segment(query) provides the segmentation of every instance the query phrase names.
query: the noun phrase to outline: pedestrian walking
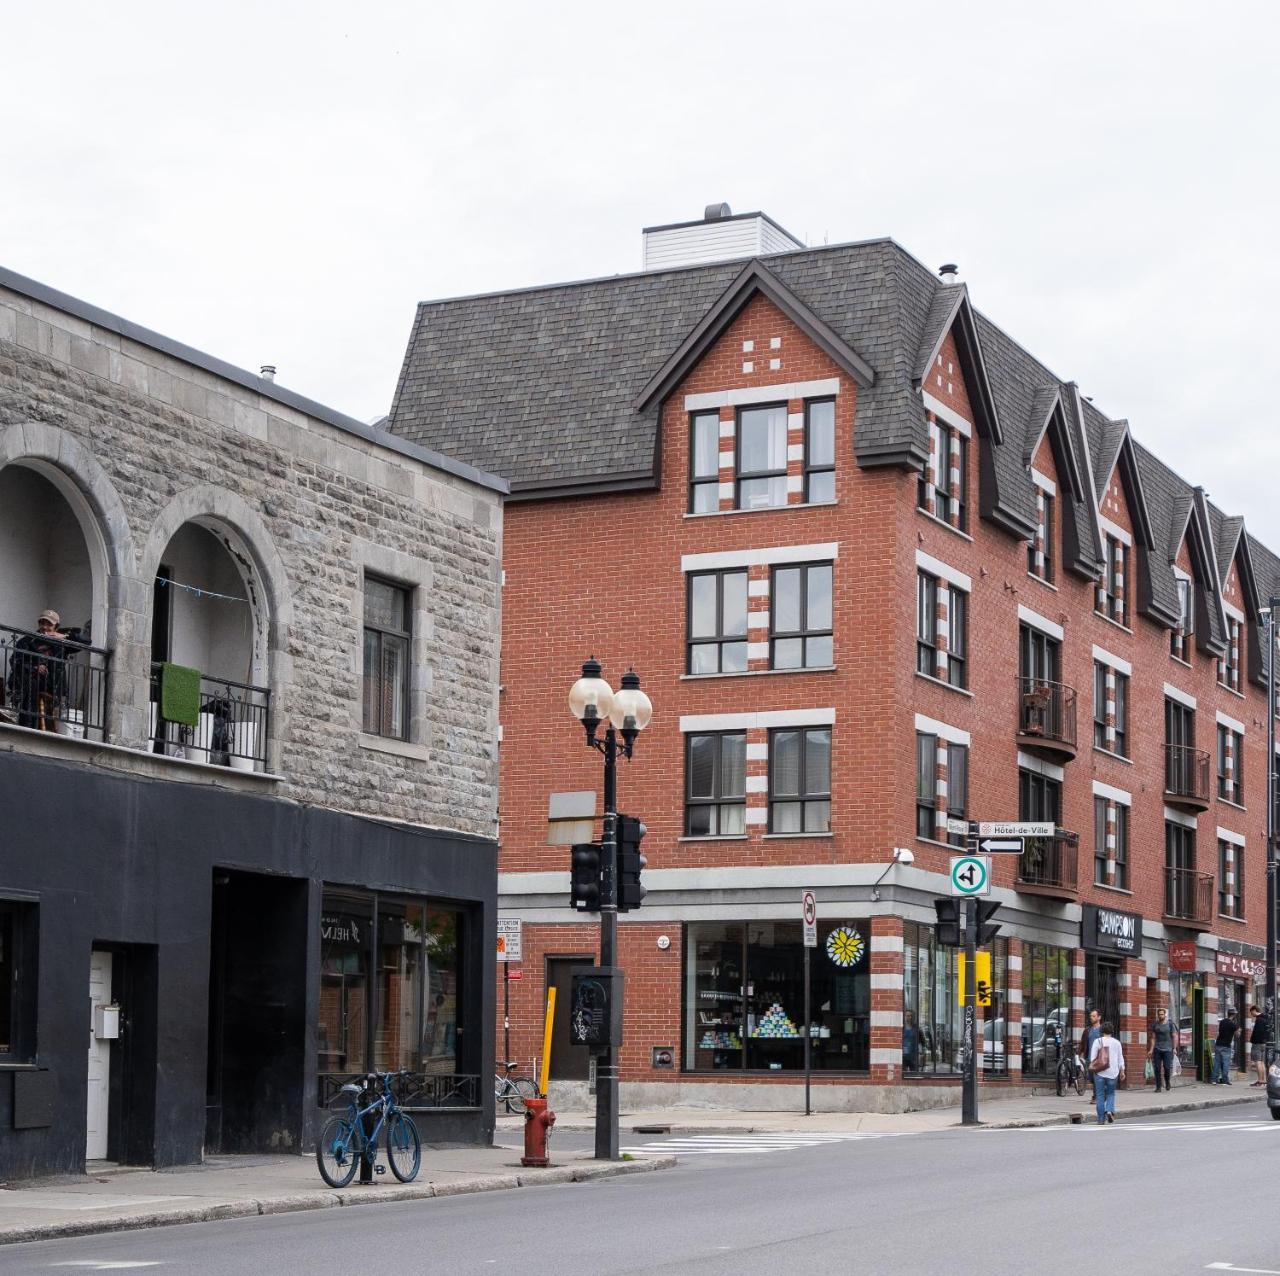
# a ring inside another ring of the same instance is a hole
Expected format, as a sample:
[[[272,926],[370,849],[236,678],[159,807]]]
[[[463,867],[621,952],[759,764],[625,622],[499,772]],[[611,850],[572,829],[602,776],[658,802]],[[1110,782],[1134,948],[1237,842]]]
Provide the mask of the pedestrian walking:
[[[1226,1014],[1219,1022],[1217,1039],[1215,1043],[1212,1080],[1214,1084],[1232,1084],[1230,1077],[1233,1058],[1233,1040],[1238,1027],[1235,1018],[1235,1007],[1228,1007]]]
[[[1100,1033],[1093,1043],[1089,1060],[1089,1067],[1095,1081],[1095,1103],[1098,1125],[1114,1122],[1116,1086],[1125,1079],[1125,1065],[1122,1045],[1114,1035],[1114,1027],[1109,1021],[1100,1024]]]
[[[1269,1014],[1256,1005],[1250,1008],[1250,1013],[1253,1017],[1250,1033],[1250,1058],[1258,1078],[1251,1084],[1255,1087],[1266,1086],[1266,1047],[1271,1035],[1271,1019]]]
[[[1168,1010],[1162,1007],[1157,1010],[1157,1019],[1150,1025],[1148,1058],[1153,1062],[1155,1093],[1161,1093],[1162,1087],[1166,1090],[1170,1090],[1174,1056],[1179,1046],[1179,1030],[1169,1017]]]
[[[1086,1068],[1091,1058],[1092,1047],[1101,1035],[1101,1020],[1100,1013],[1096,1008],[1089,1011],[1087,1025],[1081,1036],[1079,1044],[1079,1056],[1085,1062]],[[1095,1076],[1090,1071],[1090,1078],[1093,1085],[1093,1099],[1096,1103],[1098,1087]]]

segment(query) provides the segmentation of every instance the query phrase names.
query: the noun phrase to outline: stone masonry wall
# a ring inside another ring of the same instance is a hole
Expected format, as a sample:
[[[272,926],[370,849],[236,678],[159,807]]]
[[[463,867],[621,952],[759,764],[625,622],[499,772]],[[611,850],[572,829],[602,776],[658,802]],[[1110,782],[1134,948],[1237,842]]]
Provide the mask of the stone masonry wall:
[[[152,579],[172,532],[194,519],[247,547],[261,593],[272,717],[267,763],[276,781],[186,763],[183,778],[256,786],[286,798],[487,836],[496,830],[497,717],[502,509],[500,494],[397,453],[211,372],[15,292],[0,290],[0,465],[24,461],[72,484],[106,542],[106,629],[93,639],[112,650],[108,744],[142,751],[147,731]],[[410,741],[387,741],[361,733],[362,573],[366,569],[415,587]],[[152,773],[165,760],[115,749],[110,764]],[[54,742],[6,731],[14,747],[49,748]],[[0,622],[28,628],[33,618],[8,616],[0,598]]]

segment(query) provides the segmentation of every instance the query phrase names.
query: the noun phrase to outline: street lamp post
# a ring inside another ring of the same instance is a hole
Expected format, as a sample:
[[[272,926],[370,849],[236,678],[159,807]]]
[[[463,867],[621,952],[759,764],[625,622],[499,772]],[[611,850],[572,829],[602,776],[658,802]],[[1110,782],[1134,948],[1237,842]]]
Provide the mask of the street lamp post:
[[[617,967],[617,887],[618,881],[616,764],[619,755],[630,760],[637,734],[649,724],[653,707],[633,669],[624,674],[617,694],[601,676],[601,665],[592,657],[582,665],[582,675],[570,689],[570,709],[585,729],[586,743],[604,756],[604,808],[601,859],[600,913],[601,917],[600,966]],[[616,1160],[619,1154],[618,1042],[614,1041],[597,1055],[595,1159]],[[607,723],[602,740],[596,735],[601,725]]]

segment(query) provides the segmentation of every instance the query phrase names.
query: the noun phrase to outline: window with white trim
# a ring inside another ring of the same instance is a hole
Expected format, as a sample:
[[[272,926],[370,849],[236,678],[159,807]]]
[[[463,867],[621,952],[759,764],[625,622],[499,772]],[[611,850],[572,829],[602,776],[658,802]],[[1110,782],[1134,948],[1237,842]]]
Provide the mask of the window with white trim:
[[[365,733],[405,740],[409,737],[409,666],[411,647],[411,589],[366,575],[364,581],[362,713],[362,728]]]
[[[833,664],[832,597],[833,564],[828,562],[780,566],[773,568],[771,588],[770,662],[773,669],[790,669],[828,667]]]
[[[916,837],[932,840],[936,838],[937,808],[937,775],[938,739],[936,735],[917,732],[917,788],[916,811]]]
[[[1095,611],[1118,624],[1127,624],[1126,589],[1128,554],[1128,547],[1117,537],[1108,534],[1105,538],[1103,572],[1096,588]]]
[[[1227,643],[1225,655],[1217,661],[1218,682],[1232,691],[1239,692],[1241,688],[1241,678],[1243,662],[1243,652],[1241,644],[1242,628],[1240,621],[1234,617],[1227,616]]]
[[[835,399],[808,400],[805,405],[805,442],[804,447],[805,501],[811,503],[831,502],[835,500]]]
[[[1217,726],[1217,789],[1218,797],[1238,805],[1243,805],[1243,735],[1220,722]]]
[[[742,731],[691,733],[686,736],[686,775],[685,836],[743,836],[746,831],[746,733]]]
[[[719,510],[720,458],[720,423],[718,411],[692,413],[690,423],[689,512],[694,513],[711,513]]]
[[[693,674],[744,672],[747,668],[748,571],[743,568],[688,573],[687,672]]]
[[[1243,919],[1243,847],[1219,837],[1218,844],[1219,914],[1235,919]]]
[[[1192,640],[1194,633],[1194,597],[1193,582],[1188,578],[1179,576],[1176,580],[1178,602],[1179,622],[1170,635],[1170,654],[1179,660],[1190,663],[1192,650]]]

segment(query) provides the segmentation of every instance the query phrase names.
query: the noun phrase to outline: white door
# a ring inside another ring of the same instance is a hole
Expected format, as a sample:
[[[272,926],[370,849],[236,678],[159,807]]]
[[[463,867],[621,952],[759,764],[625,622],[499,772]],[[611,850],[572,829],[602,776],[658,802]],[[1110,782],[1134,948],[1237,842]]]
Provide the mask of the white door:
[[[95,950],[91,954],[90,981],[90,1003],[88,1021],[87,1137],[86,1156],[88,1160],[104,1160],[107,1156],[111,1040],[98,1040],[94,1034],[94,1011],[97,1006],[111,1004],[112,954]]]

